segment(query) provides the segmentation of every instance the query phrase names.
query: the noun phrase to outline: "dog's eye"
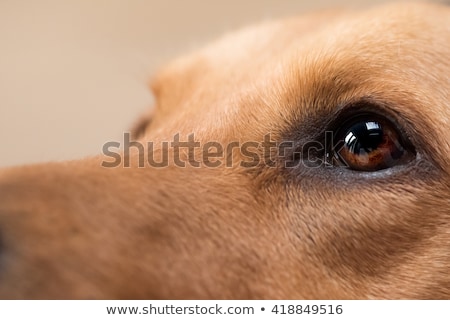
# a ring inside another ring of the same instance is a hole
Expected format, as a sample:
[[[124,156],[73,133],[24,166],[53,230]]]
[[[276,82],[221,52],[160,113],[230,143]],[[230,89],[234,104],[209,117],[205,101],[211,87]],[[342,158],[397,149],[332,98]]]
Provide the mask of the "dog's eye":
[[[332,161],[334,165],[345,166],[353,170],[362,171],[376,171],[392,167],[397,165],[406,163],[414,158],[414,150],[405,143],[405,140],[392,122],[382,117],[373,115],[360,115],[349,120],[336,131],[335,138],[338,142],[334,148],[332,154],[333,158]]]

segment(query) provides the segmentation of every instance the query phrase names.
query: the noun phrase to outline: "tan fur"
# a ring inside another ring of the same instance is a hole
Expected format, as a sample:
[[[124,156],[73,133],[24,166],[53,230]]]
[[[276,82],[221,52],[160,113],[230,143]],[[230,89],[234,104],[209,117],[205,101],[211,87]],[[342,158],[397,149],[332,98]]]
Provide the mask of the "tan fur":
[[[157,101],[154,114],[138,124],[136,134],[141,142],[170,141],[177,132],[184,139],[192,132],[200,142],[261,141],[269,131],[275,141],[284,141],[286,132],[293,132],[292,123],[298,124],[298,130],[308,130],[311,119],[327,117],[346,104],[363,99],[382,104],[411,127],[411,136],[421,160],[408,170],[369,173],[343,177],[291,170],[261,166],[252,170],[239,166],[211,168],[176,167],[173,163],[167,168],[138,168],[136,155],[132,155],[133,168],[105,168],[100,165],[105,156],[62,163],[49,163],[0,171],[0,298],[167,298],[301,299],[360,298],[450,298],[450,46],[450,7],[426,4],[396,4],[361,12],[324,12],[255,26],[227,36],[200,51],[175,61],[160,72],[152,84]],[[239,153],[232,153],[235,160],[243,159]]]

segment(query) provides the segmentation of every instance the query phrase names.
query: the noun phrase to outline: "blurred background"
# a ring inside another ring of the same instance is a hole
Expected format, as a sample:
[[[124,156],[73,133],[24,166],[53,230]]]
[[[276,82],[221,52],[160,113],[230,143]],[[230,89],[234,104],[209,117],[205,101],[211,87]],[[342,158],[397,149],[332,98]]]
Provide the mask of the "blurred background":
[[[183,1],[123,0],[42,0],[38,1],[0,0],[0,166],[6,166],[52,160],[63,160],[101,153],[102,145],[107,141],[121,141],[122,133],[128,129],[141,112],[152,105],[152,97],[147,85],[151,76],[162,64],[186,51],[190,51],[223,34],[246,24],[328,7],[362,7],[387,1],[379,0],[341,1],[319,0],[232,0],[217,2],[202,0]]]

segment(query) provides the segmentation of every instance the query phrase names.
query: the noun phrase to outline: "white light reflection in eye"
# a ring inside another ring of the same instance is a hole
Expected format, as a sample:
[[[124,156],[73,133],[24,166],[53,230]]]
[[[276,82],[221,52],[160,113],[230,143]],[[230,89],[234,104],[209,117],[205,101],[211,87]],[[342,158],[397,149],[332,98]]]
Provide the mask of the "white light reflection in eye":
[[[352,145],[353,142],[357,139],[355,135],[351,132],[348,134],[347,135],[344,140],[347,145]]]
[[[368,130],[371,131],[369,130],[381,129],[379,124],[377,122],[369,121],[370,122],[366,122],[366,126],[367,130]]]

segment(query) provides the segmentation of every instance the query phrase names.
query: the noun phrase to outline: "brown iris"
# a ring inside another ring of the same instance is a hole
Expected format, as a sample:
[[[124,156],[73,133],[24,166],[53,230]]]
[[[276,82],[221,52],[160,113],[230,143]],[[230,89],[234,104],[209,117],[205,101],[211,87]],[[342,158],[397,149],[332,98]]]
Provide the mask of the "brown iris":
[[[401,136],[395,126],[388,120],[378,116],[373,116],[368,115],[357,117],[348,122],[337,131],[337,138],[339,142],[338,147],[334,150],[335,156],[335,162],[341,165],[347,166],[351,169],[361,171],[375,171],[384,169],[408,162],[413,158],[414,152],[409,148],[405,147]]]

